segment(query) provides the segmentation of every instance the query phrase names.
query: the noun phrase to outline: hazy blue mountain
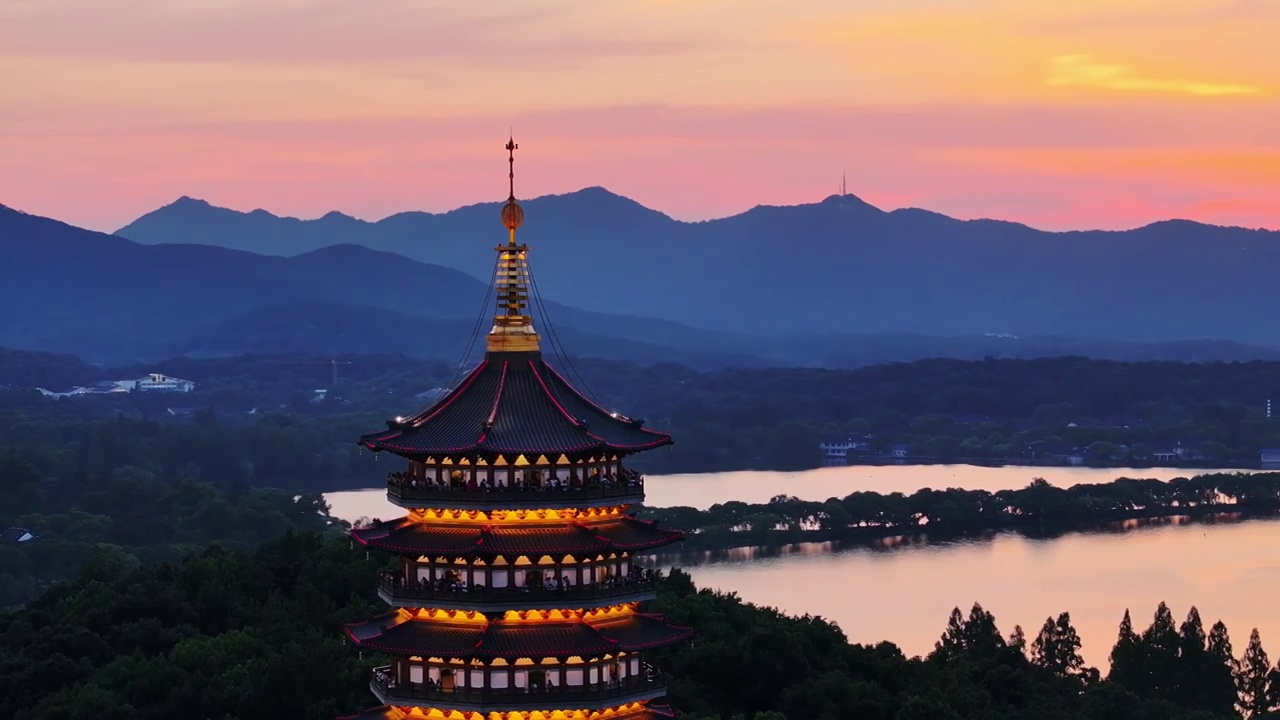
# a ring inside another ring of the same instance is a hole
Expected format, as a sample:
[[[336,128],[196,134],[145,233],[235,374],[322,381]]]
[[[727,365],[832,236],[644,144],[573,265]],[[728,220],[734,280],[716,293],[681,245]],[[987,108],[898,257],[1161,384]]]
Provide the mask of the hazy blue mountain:
[[[1043,232],[1019,224],[989,220],[962,221],[916,208],[884,212],[850,195],[830,197],[819,203],[787,207],[762,206],[732,217],[697,223],[680,222],[597,187],[529,200],[521,237],[533,245],[532,262],[544,293],[567,304],[610,313],[639,315],[746,333],[915,333],[935,336],[1004,333],[1150,341],[1217,338],[1249,343],[1280,344],[1280,327],[1261,312],[1280,300],[1280,285],[1272,277],[1280,263],[1280,233],[1167,221],[1124,232]],[[355,243],[487,277],[492,259],[485,250],[502,236],[496,203],[469,206],[443,214],[407,212],[369,223],[335,213],[316,220],[281,219],[262,210],[242,214],[185,197],[122,228],[118,234],[146,243],[195,242],[290,255],[337,243]]]
[[[206,245],[144,245],[112,235],[93,232],[0,207],[0,345],[118,359],[199,352],[286,352],[377,351],[369,345],[430,355],[457,355],[482,310],[487,285],[459,270],[409,260],[356,245],[334,245],[292,257],[270,256]],[[606,315],[548,302],[546,307],[565,345],[584,355],[624,357],[631,351],[653,358],[667,345],[691,350],[681,357],[693,361],[724,355],[714,334],[666,321]],[[721,340],[737,340],[724,333]]]
[[[482,282],[458,270],[415,261],[352,244],[330,246],[291,257],[268,256],[208,245],[145,245],[0,207],[0,346],[77,354],[100,362],[117,363],[185,355],[403,353],[455,362],[472,333],[486,289]],[[569,354],[633,360],[640,363],[677,362],[699,367],[776,365],[844,368],[933,357],[980,359],[987,356],[1021,358],[1074,355],[1125,360],[1244,360],[1280,358],[1277,349],[1222,341],[1137,342],[1074,338],[1066,335],[1013,337],[960,334],[801,332],[772,337],[701,330],[666,320],[605,314],[549,302],[552,324],[538,318],[545,335],[551,326]],[[604,297],[627,284],[597,273],[587,299]],[[879,212],[867,207],[844,206],[851,212]],[[837,319],[841,315],[819,308],[824,318]]]

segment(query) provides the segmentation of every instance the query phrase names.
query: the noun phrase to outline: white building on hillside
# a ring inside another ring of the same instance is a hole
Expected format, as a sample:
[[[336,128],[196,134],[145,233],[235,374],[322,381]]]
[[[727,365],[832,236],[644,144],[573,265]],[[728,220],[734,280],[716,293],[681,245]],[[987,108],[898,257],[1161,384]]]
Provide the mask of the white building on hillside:
[[[191,392],[195,387],[195,382],[176,378],[159,373],[151,373],[145,378],[135,380],[117,381],[116,386],[128,390],[151,391],[155,390],[185,392]]]

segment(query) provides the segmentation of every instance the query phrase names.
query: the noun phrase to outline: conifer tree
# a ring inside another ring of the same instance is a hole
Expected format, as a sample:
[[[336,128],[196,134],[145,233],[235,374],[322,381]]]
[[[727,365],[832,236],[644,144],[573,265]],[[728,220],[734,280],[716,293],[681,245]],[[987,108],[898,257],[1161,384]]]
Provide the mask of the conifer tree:
[[[1149,694],[1170,699],[1176,698],[1176,690],[1179,684],[1179,652],[1182,641],[1171,612],[1166,603],[1161,602],[1158,606],[1151,625],[1142,633],[1141,641],[1143,668],[1149,684],[1146,690]]]
[[[1084,660],[1080,654],[1081,640],[1075,628],[1071,625],[1069,613],[1064,612],[1056,618],[1047,618],[1031,648],[1031,662],[1061,678],[1078,678],[1084,676]]]
[[[1240,711],[1245,718],[1259,718],[1277,709],[1276,698],[1276,689],[1272,685],[1274,671],[1271,666],[1268,656],[1262,645],[1259,630],[1255,627],[1251,633],[1249,642],[1239,665],[1239,670],[1236,676],[1236,688]]]
[[[959,607],[954,607],[951,613],[945,630],[929,658],[945,661],[954,659],[962,655],[965,649],[965,626],[964,617]]]
[[[1185,706],[1191,706],[1204,699],[1202,686],[1205,680],[1204,671],[1208,665],[1208,658],[1206,644],[1207,639],[1201,617],[1196,606],[1191,606],[1186,619],[1179,628],[1178,638],[1177,661],[1174,667],[1175,674],[1167,678],[1172,694],[1168,699],[1174,700]]]
[[[1118,638],[1109,656],[1110,664],[1109,681],[1115,682],[1132,690],[1138,689],[1142,661],[1140,639],[1134,630],[1129,610],[1126,609],[1119,627]]]
[[[983,609],[980,604],[974,603],[964,627],[964,647],[970,653],[980,657],[992,657],[1007,646],[999,631],[993,614]]]
[[[1233,713],[1237,703],[1235,680],[1239,665],[1233,654],[1233,650],[1226,625],[1219,619],[1212,627],[1207,638],[1204,668],[1198,674],[1201,701],[1199,707],[1219,715],[1228,716]]]
[[[1007,642],[1008,647],[1024,657],[1027,657],[1027,644],[1025,632],[1020,625],[1016,625]]]

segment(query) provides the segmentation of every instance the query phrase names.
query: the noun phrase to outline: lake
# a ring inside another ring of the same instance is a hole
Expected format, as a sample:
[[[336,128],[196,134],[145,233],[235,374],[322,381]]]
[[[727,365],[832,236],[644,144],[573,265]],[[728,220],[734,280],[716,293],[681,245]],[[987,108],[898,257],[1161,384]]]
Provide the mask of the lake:
[[[1194,603],[1208,626],[1218,619],[1226,621],[1238,654],[1256,626],[1274,656],[1280,648],[1280,615],[1274,611],[1274,598],[1280,595],[1280,557],[1274,552],[1280,521],[1260,521],[1154,526],[1113,533],[1079,533],[1048,540],[1034,540],[1011,534],[963,542],[850,548],[834,552],[826,545],[805,545],[771,558],[751,549],[661,556],[658,563],[683,565],[699,586],[736,592],[746,601],[774,606],[791,614],[818,614],[838,623],[853,642],[895,641],[908,655],[927,653],[941,634],[952,606],[967,610],[976,600],[993,613],[1006,636],[1019,623],[1032,638],[1046,617],[1068,610],[1084,642],[1083,652],[1088,663],[1104,668],[1124,609],[1130,608],[1139,631],[1147,625],[1158,601],[1168,602],[1179,622]],[[1211,471],[947,466],[834,467],[798,473],[746,472],[648,477],[645,483],[651,504],[706,506],[732,499],[760,503],[779,493],[817,500],[861,490],[913,492],[922,487],[996,490],[1022,486],[1037,476],[1059,486],[1108,481],[1120,476],[1168,478]],[[361,516],[396,517],[404,512],[387,503],[383,489],[328,494],[335,515],[350,520]]]
[[[1168,479],[1207,473],[1240,471],[1175,468],[1107,469],[1076,467],[1035,467],[1017,466],[983,467],[967,465],[893,465],[836,467],[796,472],[752,471],[645,476],[646,504],[654,507],[689,506],[704,510],[715,504],[735,500],[750,503],[764,503],[780,493],[808,500],[821,501],[831,497],[843,497],[855,491],[900,492],[908,494],[927,487],[935,489],[956,488],[994,491],[1024,487],[1039,476],[1055,486],[1066,487],[1083,483],[1105,483],[1120,477]],[[384,487],[378,489],[335,492],[326,495],[335,516],[350,520],[360,517],[391,517],[397,510],[385,501]]]

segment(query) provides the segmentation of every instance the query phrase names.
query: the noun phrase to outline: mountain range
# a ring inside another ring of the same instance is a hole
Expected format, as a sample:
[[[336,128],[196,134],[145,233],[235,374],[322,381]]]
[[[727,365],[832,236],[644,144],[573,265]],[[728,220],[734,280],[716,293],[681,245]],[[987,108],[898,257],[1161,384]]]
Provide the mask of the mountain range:
[[[531,262],[541,290],[566,305],[620,315],[643,316],[747,335],[791,335],[796,333],[1050,336],[1152,342],[1207,338],[1280,346],[1280,328],[1261,312],[1279,300],[1280,232],[1224,227],[1174,220],[1125,231],[1047,232],[999,220],[959,220],[920,209],[883,211],[851,195],[832,196],[818,203],[785,207],[761,206],[728,218],[684,223],[598,187],[528,200],[520,238],[531,245]],[[260,209],[246,214],[185,197],[121,228],[117,234],[143,243],[191,242],[283,256],[301,256],[339,243],[352,243],[487,278],[492,269],[490,247],[502,236],[497,203],[472,205],[445,213],[405,212],[371,223],[334,212],[312,221],[278,217]]]
[[[486,284],[463,272],[349,244],[332,246],[290,257],[270,256],[208,245],[188,244],[143,245],[115,235],[94,232],[0,206],[0,345],[26,349],[74,353],[114,362],[127,362],[137,358],[248,352],[403,352],[427,357],[456,358],[475,329],[485,333],[489,325],[476,322],[488,293]],[[663,320],[614,316],[548,302],[544,304],[568,352],[649,361],[672,360],[704,364],[727,363],[714,334]],[[725,332],[718,337],[730,343],[738,339]]]
[[[0,206],[0,347],[77,354],[98,363],[123,364],[182,356],[205,357],[246,353],[310,355],[396,353],[455,362],[474,333],[487,331],[486,283],[463,271],[353,244],[330,245],[288,257],[202,244],[142,244],[119,236],[94,232]],[[596,311],[611,291],[628,285],[599,272],[582,284],[594,292],[579,297],[592,311],[549,300],[544,304],[549,318],[537,313],[545,350],[642,363],[676,362],[696,367],[796,365],[842,368],[931,357],[981,359],[988,356],[1026,358],[1073,354],[1121,360],[1179,360],[1190,361],[1280,359],[1277,348],[1221,340],[1129,341],[1073,337],[1058,333],[1016,337],[1005,334],[961,334],[794,332],[769,335],[704,329],[669,320]],[[822,305],[810,313],[831,320],[844,316]],[[561,286],[556,290],[572,294],[576,287]],[[714,302],[732,305],[735,295]],[[468,256],[488,253],[467,247]],[[206,239],[180,233],[185,240]]]

